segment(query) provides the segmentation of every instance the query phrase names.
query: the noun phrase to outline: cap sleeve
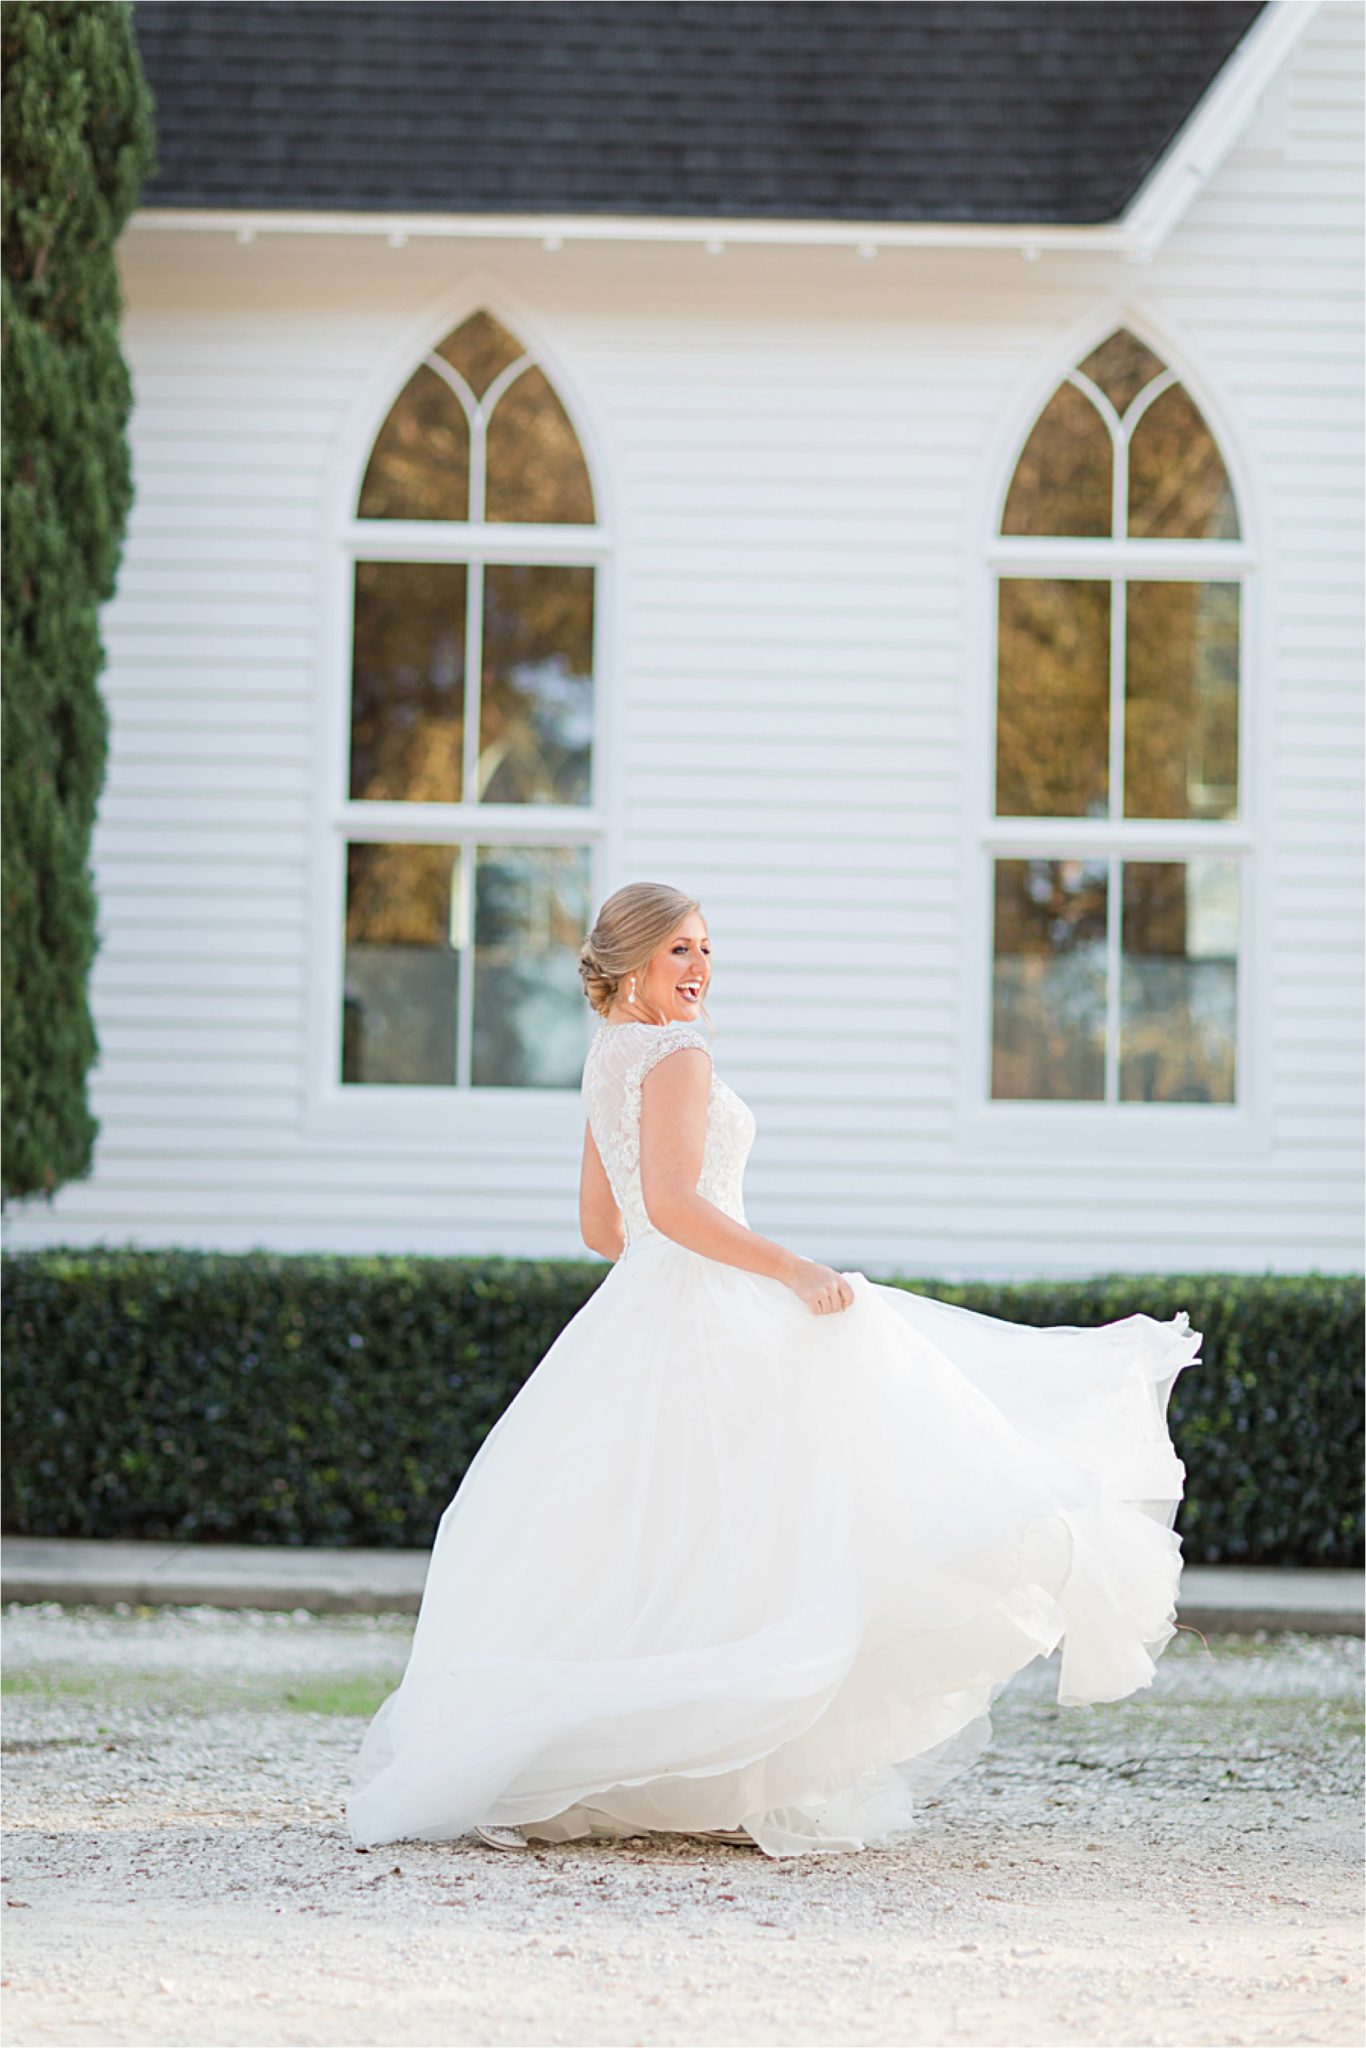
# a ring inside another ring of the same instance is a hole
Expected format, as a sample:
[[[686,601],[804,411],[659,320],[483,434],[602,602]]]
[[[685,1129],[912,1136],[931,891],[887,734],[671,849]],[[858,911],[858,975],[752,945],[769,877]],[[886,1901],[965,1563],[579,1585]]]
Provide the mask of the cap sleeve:
[[[660,1027],[648,1028],[647,1041],[634,1068],[633,1079],[637,1087],[648,1072],[668,1055],[678,1050],[690,1048],[699,1049],[711,1056],[711,1047],[705,1034],[695,1026],[680,1021]]]

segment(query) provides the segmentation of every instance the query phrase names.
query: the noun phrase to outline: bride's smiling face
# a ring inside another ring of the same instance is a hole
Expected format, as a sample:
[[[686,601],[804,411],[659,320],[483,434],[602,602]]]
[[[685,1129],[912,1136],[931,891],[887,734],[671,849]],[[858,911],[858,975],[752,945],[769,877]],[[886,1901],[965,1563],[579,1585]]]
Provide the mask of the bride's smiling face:
[[[697,912],[689,914],[650,959],[644,971],[636,976],[636,1002],[630,1013],[639,1016],[642,1004],[651,1017],[662,1014],[665,1021],[693,1021],[697,1016],[710,979],[710,942],[705,921]]]

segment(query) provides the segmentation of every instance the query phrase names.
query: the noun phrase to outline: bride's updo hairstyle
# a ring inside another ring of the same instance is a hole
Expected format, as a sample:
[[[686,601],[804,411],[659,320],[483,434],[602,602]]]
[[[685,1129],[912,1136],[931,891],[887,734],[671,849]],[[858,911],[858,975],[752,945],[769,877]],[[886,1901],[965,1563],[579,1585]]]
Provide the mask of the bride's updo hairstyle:
[[[586,997],[594,1012],[604,1017],[631,976],[642,975],[652,956],[689,914],[700,910],[699,902],[664,884],[638,883],[624,886],[606,900],[579,953],[579,971]]]

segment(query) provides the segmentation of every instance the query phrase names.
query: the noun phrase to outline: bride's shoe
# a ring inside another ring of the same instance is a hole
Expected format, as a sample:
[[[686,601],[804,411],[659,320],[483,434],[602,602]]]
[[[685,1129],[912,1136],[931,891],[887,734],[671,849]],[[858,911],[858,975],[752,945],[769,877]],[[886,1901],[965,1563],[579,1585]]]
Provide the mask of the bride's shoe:
[[[754,1838],[746,1829],[717,1829],[713,1830],[690,1831],[693,1839],[716,1840],[749,1846],[756,1846]]]
[[[514,1827],[492,1827],[476,1824],[473,1831],[476,1836],[490,1846],[502,1850],[526,1850],[531,1846],[520,1830]]]

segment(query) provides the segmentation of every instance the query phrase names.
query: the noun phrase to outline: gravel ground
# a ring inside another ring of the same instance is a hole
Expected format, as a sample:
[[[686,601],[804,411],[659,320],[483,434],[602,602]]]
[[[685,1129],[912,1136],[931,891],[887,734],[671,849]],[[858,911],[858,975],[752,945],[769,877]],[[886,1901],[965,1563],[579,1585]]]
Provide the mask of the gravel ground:
[[[192,1608],[118,1610],[12,1604],[4,1613],[6,1854],[2,2010],[7,2048],[40,2043],[328,2044],[328,2048],[526,2044],[1032,2044],[1361,2042],[1361,1643],[1350,1638],[1177,1636],[1149,1691],[1108,1707],[1058,1709],[1054,1660],[1023,1672],[996,1706],[994,1745],[892,1849],[776,1864],[755,1851],[665,1837],[502,1854],[474,1841],[355,1851],[341,1818],[347,1775],[365,1720],[403,1671],[413,1617],[328,1617]]]

